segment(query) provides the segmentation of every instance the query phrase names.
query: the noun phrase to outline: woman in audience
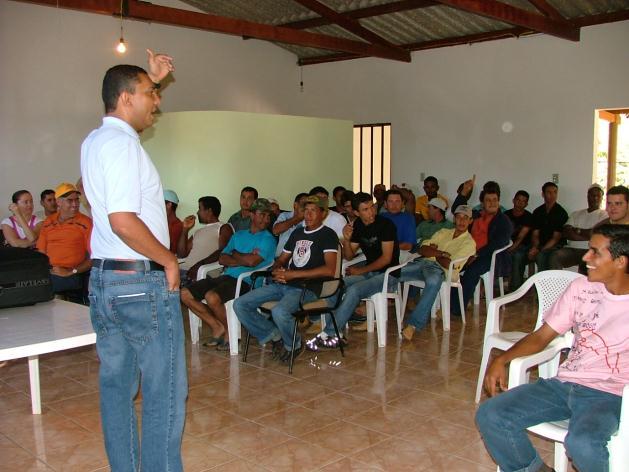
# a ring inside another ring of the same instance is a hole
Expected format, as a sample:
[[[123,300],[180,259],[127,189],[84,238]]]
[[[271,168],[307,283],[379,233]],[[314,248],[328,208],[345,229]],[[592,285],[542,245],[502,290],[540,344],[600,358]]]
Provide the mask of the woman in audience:
[[[8,207],[13,215],[1,221],[2,231],[7,244],[14,247],[30,248],[34,246],[36,242],[43,222],[37,216],[33,214],[33,201],[31,193],[26,190],[19,190],[12,195],[12,202]]]

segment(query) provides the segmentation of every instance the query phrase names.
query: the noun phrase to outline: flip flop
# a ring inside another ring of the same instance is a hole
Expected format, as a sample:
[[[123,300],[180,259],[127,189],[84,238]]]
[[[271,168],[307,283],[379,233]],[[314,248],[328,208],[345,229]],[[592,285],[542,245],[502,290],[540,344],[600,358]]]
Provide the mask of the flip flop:
[[[220,345],[225,343],[224,335],[223,335],[216,337],[210,336],[207,341],[203,343],[203,346],[207,347],[211,347]]]

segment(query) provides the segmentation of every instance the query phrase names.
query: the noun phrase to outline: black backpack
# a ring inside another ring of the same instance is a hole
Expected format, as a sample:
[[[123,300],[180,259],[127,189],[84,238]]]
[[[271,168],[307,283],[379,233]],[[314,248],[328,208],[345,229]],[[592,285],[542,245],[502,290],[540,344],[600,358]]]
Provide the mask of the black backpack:
[[[0,247],[0,308],[30,305],[44,301],[49,301],[54,297],[50,275],[49,260],[46,255],[31,249],[7,247]]]

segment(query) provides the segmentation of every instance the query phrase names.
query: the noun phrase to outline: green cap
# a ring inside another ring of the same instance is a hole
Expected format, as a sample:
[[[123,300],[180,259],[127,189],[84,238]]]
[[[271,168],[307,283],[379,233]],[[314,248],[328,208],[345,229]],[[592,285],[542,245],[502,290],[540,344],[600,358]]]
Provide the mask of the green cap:
[[[307,197],[304,203],[304,205],[310,203],[317,205],[320,208],[324,211],[328,210],[328,203],[327,199],[322,199],[315,195],[312,195]]]
[[[250,209],[253,212],[257,211],[269,213],[272,213],[272,208],[271,204],[268,199],[263,198],[259,198],[255,200]]]

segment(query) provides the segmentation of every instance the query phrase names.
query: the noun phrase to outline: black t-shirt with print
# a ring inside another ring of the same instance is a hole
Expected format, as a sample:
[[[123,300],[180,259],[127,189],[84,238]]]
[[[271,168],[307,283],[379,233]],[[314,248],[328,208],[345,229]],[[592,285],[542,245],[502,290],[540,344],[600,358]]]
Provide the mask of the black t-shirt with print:
[[[372,263],[382,255],[382,242],[393,241],[394,247],[391,263],[377,272],[385,272],[388,268],[399,264],[399,245],[397,239],[397,230],[395,224],[390,220],[377,214],[375,221],[371,224],[366,226],[359,217],[356,219],[353,226],[353,230],[351,242],[359,244],[362,250],[365,255],[367,264]]]
[[[522,228],[526,226],[531,229],[522,242],[522,246],[529,246],[531,237],[533,222],[533,216],[529,211],[525,210],[523,214],[519,216],[515,216],[512,209],[505,211],[505,215],[507,215],[512,222],[513,230],[511,238],[513,242],[516,240]]]
[[[314,230],[309,231],[304,227],[298,227],[293,231],[284,247],[283,251],[292,254],[289,264],[288,269],[296,271],[314,269],[319,267],[325,264],[324,252],[337,252],[339,244],[337,234],[330,228],[323,225]],[[313,287],[313,292],[319,295],[321,286]],[[288,285],[299,285],[289,281]],[[337,257],[341,257],[339,253]]]

